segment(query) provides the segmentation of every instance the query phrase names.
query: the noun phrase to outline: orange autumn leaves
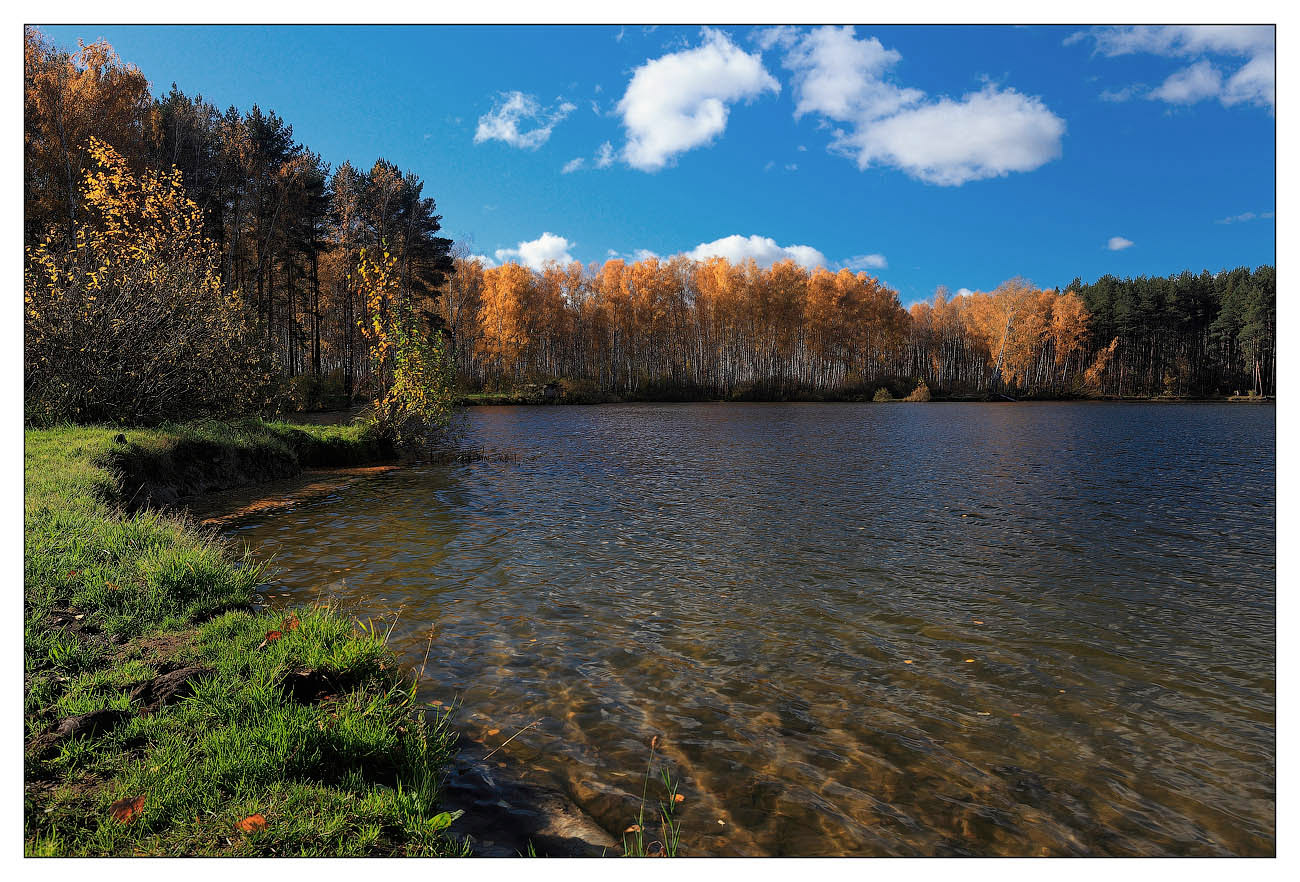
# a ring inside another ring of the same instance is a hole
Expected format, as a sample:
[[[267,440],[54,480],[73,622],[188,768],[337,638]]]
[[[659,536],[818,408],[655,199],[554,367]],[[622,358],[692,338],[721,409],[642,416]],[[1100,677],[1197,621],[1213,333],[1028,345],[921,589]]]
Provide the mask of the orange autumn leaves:
[[[299,629],[301,624],[298,615],[294,612],[282,622],[281,629],[267,631],[264,639],[257,649],[262,649],[281,638],[285,632],[290,632]]]
[[[1037,289],[1016,278],[993,290],[950,298],[941,292],[934,301],[903,309],[896,291],[864,272],[809,270],[787,259],[764,269],[751,261],[736,265],[720,257],[701,262],[679,256],[669,259],[609,260],[601,264],[550,264],[536,271],[514,263],[486,269],[475,259],[461,258],[443,306],[445,322],[456,330],[460,374],[490,384],[532,377],[564,377],[594,381],[601,387],[629,393],[654,384],[725,391],[743,384],[825,391],[869,382],[874,378],[919,378],[939,389],[987,384],[1002,354],[1001,378],[1012,387],[1059,389],[1082,376],[1088,344],[1086,308],[1076,293]]]
[[[109,813],[115,820],[122,824],[128,823],[142,813],[146,799],[144,794],[134,797],[128,797],[114,802],[109,805]]]
[[[248,833],[258,832],[267,828],[267,820],[262,814],[258,813],[244,818],[237,822],[237,827],[241,832]]]

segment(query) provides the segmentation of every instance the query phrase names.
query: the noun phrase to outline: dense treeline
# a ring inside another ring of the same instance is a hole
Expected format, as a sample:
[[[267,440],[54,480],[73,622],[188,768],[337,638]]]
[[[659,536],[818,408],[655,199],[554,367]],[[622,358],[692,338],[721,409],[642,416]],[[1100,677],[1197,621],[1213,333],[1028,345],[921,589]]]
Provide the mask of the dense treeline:
[[[366,171],[345,163],[334,169],[294,138],[292,125],[255,105],[244,113],[232,107],[222,112],[198,96],[188,97],[174,87],[165,97],[152,98],[144,75],[101,41],[71,53],[57,50],[35,29],[25,31],[24,97],[25,233],[30,271],[33,249],[44,244],[47,253],[73,253],[78,235],[101,225],[86,199],[87,178],[102,171],[92,156],[92,138],[106,144],[124,164],[120,172],[137,180],[178,170],[181,188],[201,213],[202,236],[217,250],[213,274],[222,292],[246,305],[251,336],[266,373],[304,402],[317,397],[326,380],[344,394],[375,391],[376,359],[366,335],[365,294],[357,280],[363,252],[386,252],[393,263],[392,282],[400,305],[422,321],[426,336],[439,330],[435,301],[451,267],[450,240],[439,236],[440,219],[419,178],[380,158]],[[40,361],[28,355],[28,379],[40,379]],[[90,414],[79,410],[64,415],[86,419]]]
[[[897,395],[922,384],[939,394],[1187,396],[1273,391],[1274,288],[1272,267],[1150,280],[1103,280],[1044,291],[1016,278],[992,291],[950,296],[944,290],[905,311],[896,293],[865,273],[810,271],[788,260],[762,270],[752,262],[738,266],[719,258],[700,263],[683,258],[548,267],[538,273],[512,263],[490,269],[462,254],[441,303],[445,323],[453,331],[461,380],[485,389],[559,378],[587,380],[601,390],[625,396],[814,397],[858,396],[886,384]]]
[[[1090,285],[1076,279],[1068,286],[1079,293],[1090,315],[1089,329],[1095,349],[1115,344],[1100,388],[1105,394],[1203,396],[1223,394],[1275,394],[1276,370],[1276,283],[1274,266],[1264,265],[1252,271],[1244,267],[1216,274],[1187,272],[1165,278],[1118,279],[1107,274]]]
[[[883,383],[910,389],[920,382],[946,390],[984,390],[997,383],[1008,388],[1060,393],[1082,384],[1087,365],[1086,311],[1074,293],[1037,290],[1017,278],[990,293],[951,298],[940,292],[934,301],[904,310],[896,292],[864,272],[808,270],[787,260],[763,270],[751,261],[738,266],[718,257],[701,263],[682,257],[625,262],[617,259],[586,269],[576,263],[532,272],[514,263],[486,269],[477,261],[461,257],[443,304],[446,322],[456,335],[460,375],[482,386],[507,386],[524,380],[563,377],[590,380],[601,389],[629,396],[677,395],[777,397],[861,394]]]

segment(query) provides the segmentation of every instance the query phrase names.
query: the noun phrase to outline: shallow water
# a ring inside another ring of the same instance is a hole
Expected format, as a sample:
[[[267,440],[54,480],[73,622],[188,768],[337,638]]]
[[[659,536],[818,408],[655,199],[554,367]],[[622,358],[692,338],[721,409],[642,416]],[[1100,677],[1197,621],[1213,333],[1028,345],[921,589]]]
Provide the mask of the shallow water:
[[[855,855],[1273,854],[1275,783],[1274,410],[1273,406],[1093,404],[933,404],[721,404],[471,409],[466,442],[513,456],[468,464],[393,470],[284,512],[251,515],[230,531],[275,565],[274,602],[335,595],[376,617],[401,609],[391,642],[418,667],[434,634],[421,697],[463,702],[458,725],[492,747],[539,719],[502,750],[530,779],[559,786],[615,833],[634,821],[652,735],[682,784],[685,854]]]

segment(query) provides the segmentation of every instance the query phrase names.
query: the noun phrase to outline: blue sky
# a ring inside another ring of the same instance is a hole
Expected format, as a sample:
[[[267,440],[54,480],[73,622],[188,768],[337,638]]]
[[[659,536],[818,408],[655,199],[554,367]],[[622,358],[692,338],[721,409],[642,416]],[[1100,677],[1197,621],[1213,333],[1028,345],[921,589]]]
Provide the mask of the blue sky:
[[[1274,262],[1275,163],[1272,29],[881,26],[844,29],[541,27],[59,27],[42,28],[61,46],[104,37],[163,94],[173,83],[218,105],[272,109],[293,125],[296,138],[336,165],[346,159],[366,169],[380,155],[422,176],[453,238],[472,237],[474,251],[493,261],[572,257],[587,262],[641,253],[745,256],[864,268],[899,290],[904,304],[929,297],[937,286],[986,290],[1017,274],[1046,287],[1104,275],[1159,274]]]

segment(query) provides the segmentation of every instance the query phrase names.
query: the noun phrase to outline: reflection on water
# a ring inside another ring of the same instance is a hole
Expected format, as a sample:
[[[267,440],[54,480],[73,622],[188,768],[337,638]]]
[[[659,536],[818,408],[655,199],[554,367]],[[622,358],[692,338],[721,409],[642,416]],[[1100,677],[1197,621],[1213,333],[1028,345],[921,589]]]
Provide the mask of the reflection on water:
[[[235,532],[279,568],[276,588],[300,601],[334,593],[376,614],[402,609],[392,642],[417,665],[434,633],[425,691],[464,701],[460,725],[493,746],[538,717],[543,720],[504,749],[531,777],[560,785],[609,829],[621,830],[635,814],[650,737],[659,733],[684,787],[684,840],[688,854],[859,855],[1270,854],[1274,852],[1275,599],[1274,408],[1221,405],[735,405],[473,409],[469,416],[470,443],[517,454],[512,460],[393,471],[299,508],[242,522]]]

